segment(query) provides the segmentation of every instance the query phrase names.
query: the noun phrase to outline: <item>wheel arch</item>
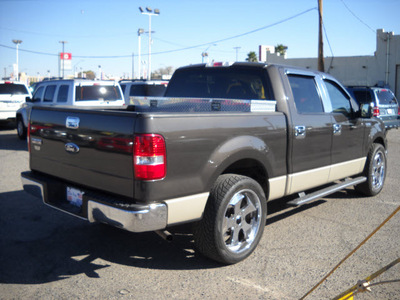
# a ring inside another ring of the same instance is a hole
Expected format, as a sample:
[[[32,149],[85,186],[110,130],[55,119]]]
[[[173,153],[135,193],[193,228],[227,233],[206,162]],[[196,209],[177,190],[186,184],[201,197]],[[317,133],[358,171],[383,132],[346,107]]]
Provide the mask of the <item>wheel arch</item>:
[[[265,142],[258,137],[250,136],[241,136],[231,139],[214,151],[210,157],[208,166],[205,170],[205,178],[208,178],[207,187],[209,191],[220,175],[227,174],[234,174],[246,176],[254,180],[259,183],[263,190],[267,199],[269,194],[269,184],[268,180],[272,173],[272,166],[270,162],[273,161],[273,155],[271,150]]]

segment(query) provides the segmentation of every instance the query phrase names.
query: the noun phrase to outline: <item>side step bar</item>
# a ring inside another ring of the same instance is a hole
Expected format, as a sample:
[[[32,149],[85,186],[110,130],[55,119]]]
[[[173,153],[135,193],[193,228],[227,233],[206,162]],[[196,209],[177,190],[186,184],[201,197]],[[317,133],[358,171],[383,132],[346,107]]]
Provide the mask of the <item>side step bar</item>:
[[[295,199],[288,202],[287,201],[287,205],[292,206],[297,206],[302,205],[323,197],[341,190],[345,188],[359,184],[365,182],[367,179],[367,177],[362,176],[360,177],[347,179],[341,182],[323,189],[317,191],[307,195],[303,193],[300,197]]]

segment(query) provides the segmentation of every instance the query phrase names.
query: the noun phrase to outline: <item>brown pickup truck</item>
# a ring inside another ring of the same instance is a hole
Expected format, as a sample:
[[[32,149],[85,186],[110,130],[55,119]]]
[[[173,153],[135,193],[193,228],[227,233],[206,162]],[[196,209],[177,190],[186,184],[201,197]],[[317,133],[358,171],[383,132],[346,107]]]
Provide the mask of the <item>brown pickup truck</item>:
[[[290,195],[298,195],[288,205],[301,205],[350,186],[365,195],[372,196],[382,191],[386,173],[387,144],[384,127],[381,121],[372,117],[371,108],[367,103],[359,107],[341,84],[328,74],[273,64],[235,63],[231,64],[195,65],[178,69],[174,74],[163,98],[133,98],[129,106],[114,108],[85,109],[52,107],[33,108],[28,129],[29,133],[30,171],[21,174],[25,190],[43,199],[44,203],[65,212],[92,222],[101,222],[133,232],[155,231],[161,234],[169,227],[180,224],[192,224],[196,249],[205,256],[226,264],[236,263],[246,258],[253,252],[260,240],[265,227],[268,201]]]

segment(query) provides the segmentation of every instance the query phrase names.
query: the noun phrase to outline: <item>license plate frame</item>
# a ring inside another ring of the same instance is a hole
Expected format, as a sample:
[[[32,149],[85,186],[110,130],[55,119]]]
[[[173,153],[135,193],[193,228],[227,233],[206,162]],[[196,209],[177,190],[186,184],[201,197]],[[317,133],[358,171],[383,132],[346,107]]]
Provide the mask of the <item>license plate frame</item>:
[[[76,188],[67,186],[66,189],[66,198],[67,202],[74,206],[79,207],[79,208],[82,207],[83,198],[84,192]]]

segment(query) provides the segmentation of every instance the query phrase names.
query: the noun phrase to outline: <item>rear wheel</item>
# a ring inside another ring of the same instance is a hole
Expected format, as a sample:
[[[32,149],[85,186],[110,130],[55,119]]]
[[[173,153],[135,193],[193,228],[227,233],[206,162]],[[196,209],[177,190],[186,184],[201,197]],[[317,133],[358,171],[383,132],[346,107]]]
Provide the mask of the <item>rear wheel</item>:
[[[387,159],[386,158],[386,151],[384,147],[380,144],[373,144],[373,145],[369,152],[364,172],[364,176],[367,176],[367,181],[354,187],[357,191],[367,196],[373,196],[378,194],[383,188],[385,180],[386,174]]]
[[[196,224],[194,231],[195,245],[197,250],[207,257],[225,264],[231,264],[236,263],[246,258],[254,251],[260,240],[265,226],[266,214],[266,201],[264,193],[260,185],[255,181],[248,177],[230,174],[226,174],[219,177],[211,191],[202,220]]]
[[[21,117],[18,117],[17,119],[17,123],[16,125],[17,129],[17,133],[18,137],[22,140],[26,139],[27,135],[27,128],[25,126]]]

